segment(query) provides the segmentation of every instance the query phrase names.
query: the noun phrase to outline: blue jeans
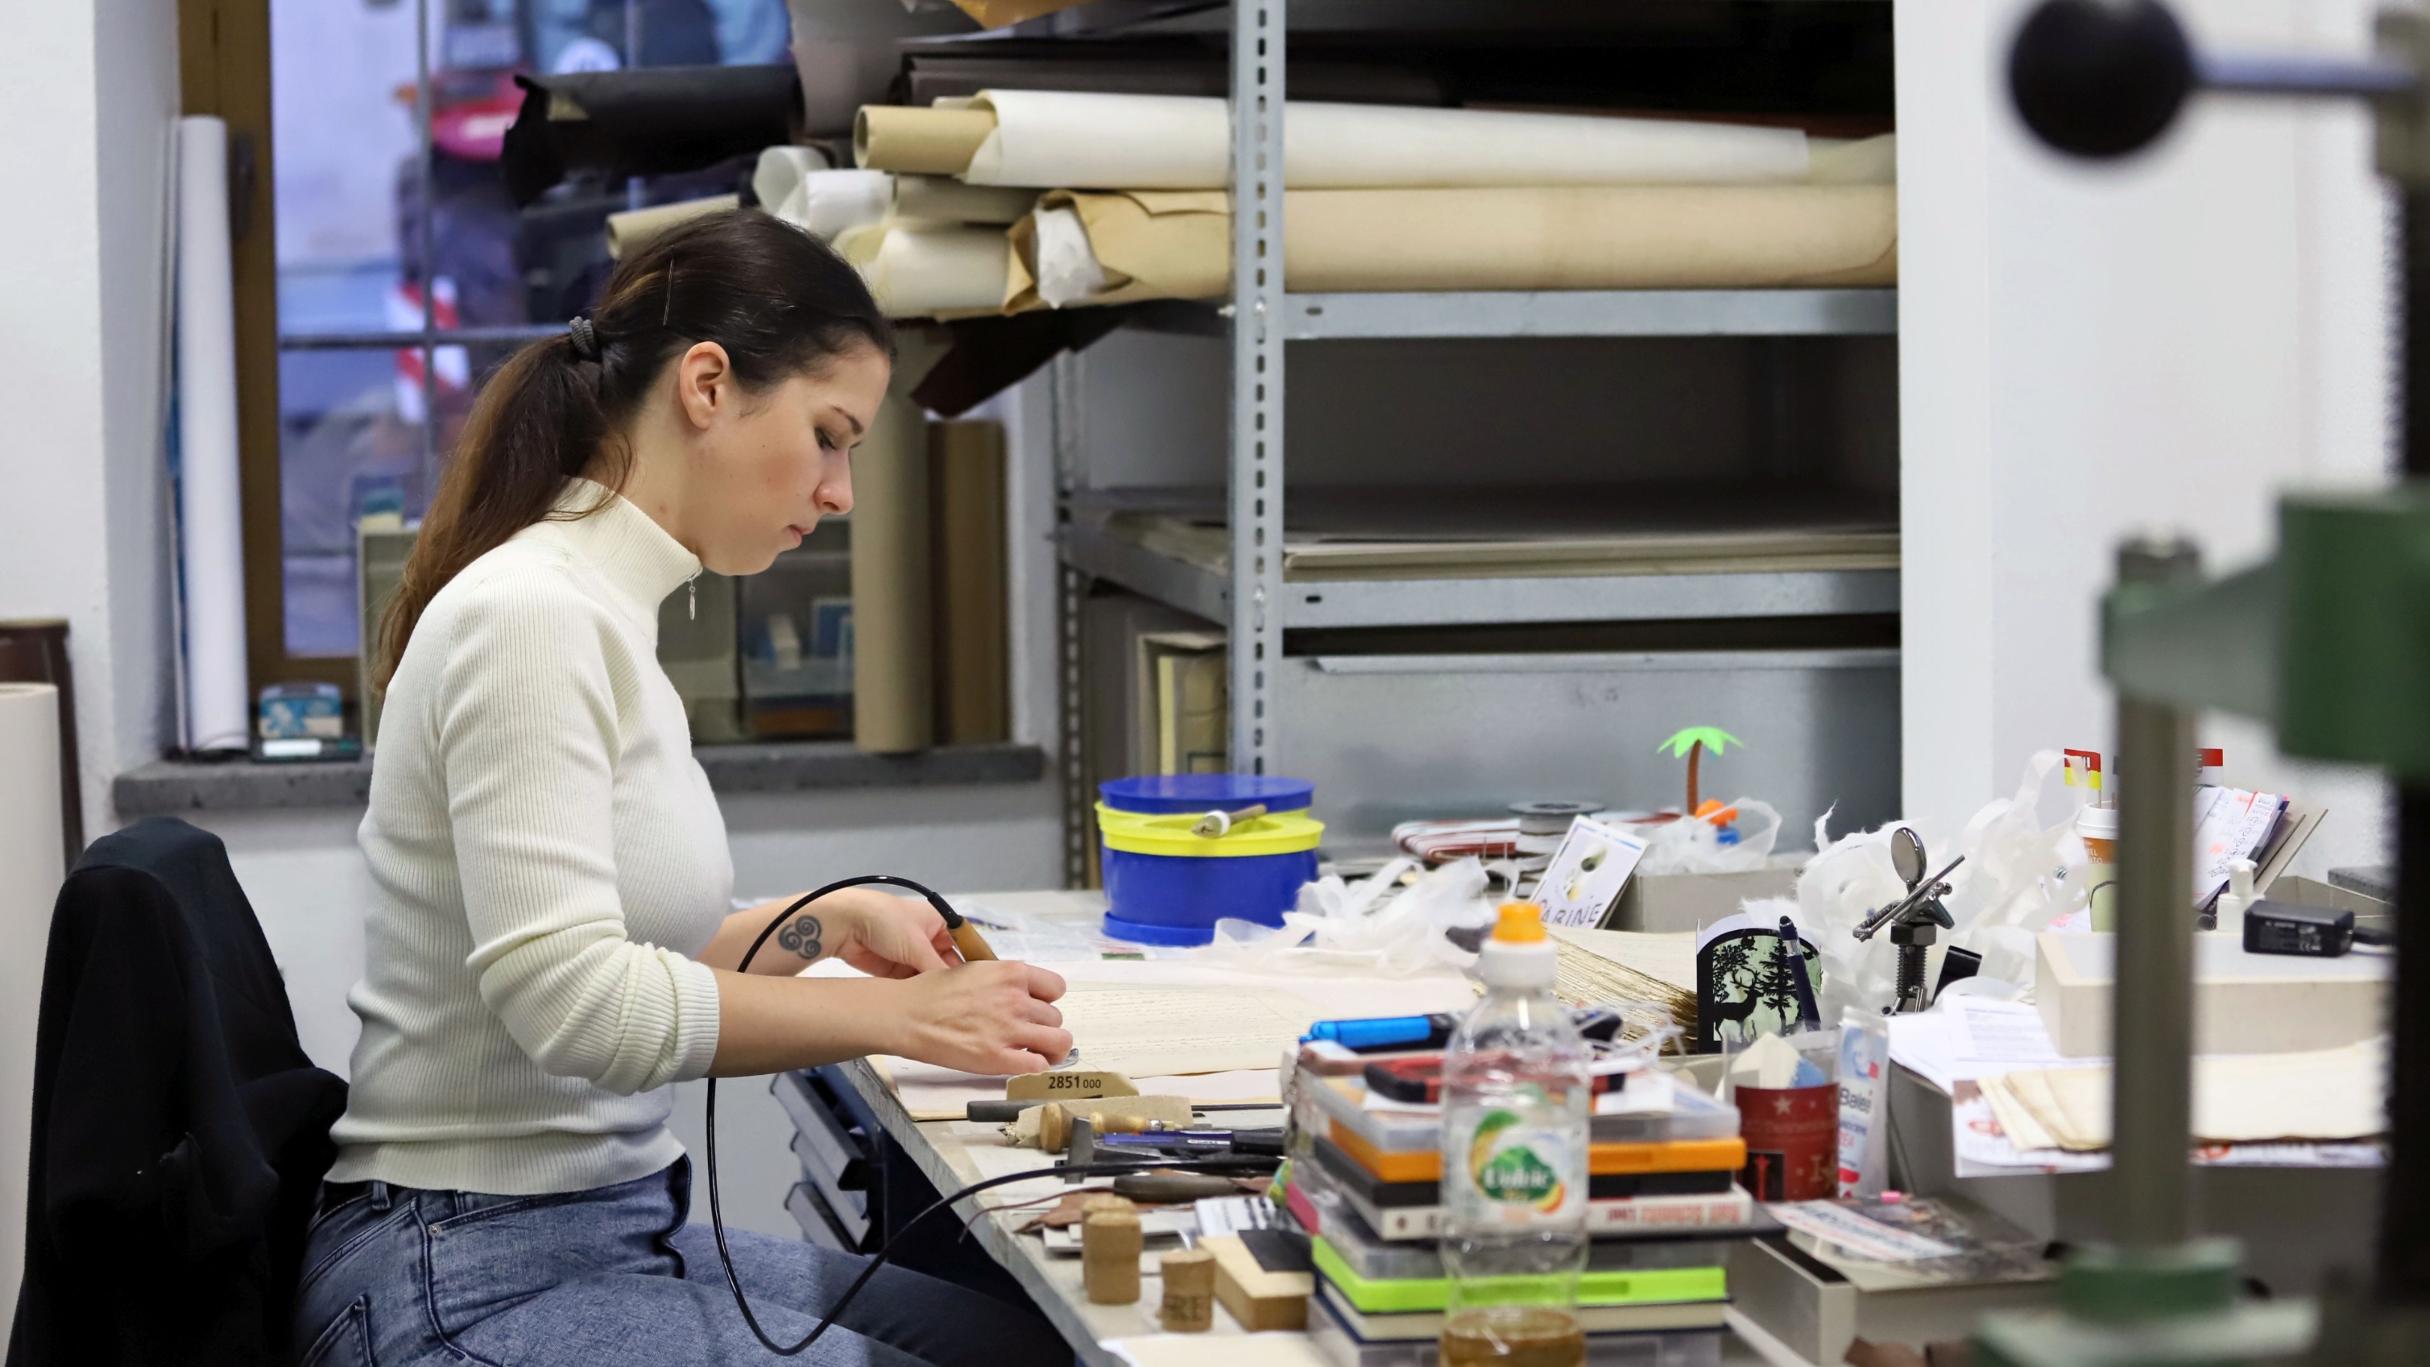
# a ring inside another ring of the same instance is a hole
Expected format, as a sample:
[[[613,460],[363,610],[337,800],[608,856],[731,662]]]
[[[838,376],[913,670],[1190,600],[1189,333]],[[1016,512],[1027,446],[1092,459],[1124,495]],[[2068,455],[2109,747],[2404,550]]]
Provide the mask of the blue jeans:
[[[709,1228],[687,1224],[691,1176],[688,1158],[648,1177],[600,1189],[532,1197],[409,1189],[373,1182],[326,1190],[307,1243],[293,1338],[304,1367],[420,1367],[430,1364],[537,1367],[709,1367],[713,1364],[780,1362],[751,1333],[734,1304]],[[888,1265],[882,1268],[811,1351],[789,1361],[844,1367],[1021,1367],[1072,1362],[1072,1353],[1042,1317],[941,1280]],[[867,1260],[795,1241],[729,1230],[736,1271],[763,1330],[788,1347],[809,1332]]]

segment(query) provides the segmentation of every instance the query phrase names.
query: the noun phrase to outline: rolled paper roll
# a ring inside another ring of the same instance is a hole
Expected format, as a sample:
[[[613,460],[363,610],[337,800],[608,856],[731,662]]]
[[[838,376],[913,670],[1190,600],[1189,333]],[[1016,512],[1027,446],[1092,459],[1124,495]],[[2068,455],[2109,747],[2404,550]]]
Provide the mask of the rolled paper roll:
[[[861,107],[854,124],[854,152],[856,164],[864,168],[925,175],[959,176],[968,166],[974,153],[995,129],[997,120],[991,110],[872,105]]]

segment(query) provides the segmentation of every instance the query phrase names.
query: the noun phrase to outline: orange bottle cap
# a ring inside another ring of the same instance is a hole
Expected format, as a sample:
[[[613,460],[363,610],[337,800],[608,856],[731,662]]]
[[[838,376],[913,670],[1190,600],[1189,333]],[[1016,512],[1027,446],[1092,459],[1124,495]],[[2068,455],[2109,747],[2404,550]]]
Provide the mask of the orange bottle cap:
[[[1540,905],[1526,902],[1504,903],[1499,909],[1497,923],[1493,936],[1495,940],[1507,943],[1538,943],[1548,938],[1542,922]]]

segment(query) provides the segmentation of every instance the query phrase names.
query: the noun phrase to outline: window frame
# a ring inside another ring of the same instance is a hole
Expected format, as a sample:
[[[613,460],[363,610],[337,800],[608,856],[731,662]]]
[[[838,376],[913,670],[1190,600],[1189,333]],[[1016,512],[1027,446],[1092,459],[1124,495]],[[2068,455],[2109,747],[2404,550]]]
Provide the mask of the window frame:
[[[178,0],[181,112],[221,118],[229,133],[232,267],[248,691],[273,678],[335,682],[351,694],[353,670],[335,671],[336,660],[292,660],[285,653],[283,584],[276,571],[280,558],[279,424],[276,361],[276,269],[268,0]]]
[[[302,655],[288,649],[279,368],[286,352],[310,350],[382,351],[409,348],[424,352],[425,414],[436,414],[437,348],[521,343],[554,331],[544,326],[442,329],[436,325],[434,292],[426,290],[420,328],[282,336],[279,329],[271,34],[273,0],[177,0],[182,112],[222,118],[230,138],[232,240],[240,489],[249,691],[277,682],[319,682],[337,685],[352,710],[359,711],[360,663],[356,655]],[[416,134],[423,183],[432,180],[433,149],[429,46],[430,0],[396,0],[416,12],[417,58]],[[436,471],[436,425],[425,420],[421,437],[424,469]],[[418,221],[423,261],[431,259],[432,220],[426,199]]]
[[[223,119],[230,137],[232,278],[235,334],[240,493],[249,693],[273,681],[334,683],[353,703],[360,666],[350,657],[293,655],[286,648],[283,554],[275,185],[270,48],[271,0],[178,0],[181,110]]]
[[[419,327],[389,330],[314,331],[283,335],[280,330],[273,116],[272,0],[177,0],[182,113],[223,119],[230,139],[231,240],[248,693],[274,683],[329,683],[346,699],[350,722],[358,722],[362,711],[360,654],[305,655],[288,648],[280,368],[287,354],[311,351],[420,351],[424,420],[420,425],[420,463],[426,478],[435,483],[444,453],[438,449],[439,352],[444,348],[510,348],[558,334],[563,325],[535,323],[503,326],[441,327],[436,290],[424,288]],[[448,0],[385,0],[415,14],[415,156],[422,187],[436,181],[433,91],[434,10]],[[412,225],[426,274],[436,259],[433,203],[425,192]],[[639,12],[628,0],[624,7],[628,51],[640,44]],[[631,208],[641,204],[640,181],[625,185]]]

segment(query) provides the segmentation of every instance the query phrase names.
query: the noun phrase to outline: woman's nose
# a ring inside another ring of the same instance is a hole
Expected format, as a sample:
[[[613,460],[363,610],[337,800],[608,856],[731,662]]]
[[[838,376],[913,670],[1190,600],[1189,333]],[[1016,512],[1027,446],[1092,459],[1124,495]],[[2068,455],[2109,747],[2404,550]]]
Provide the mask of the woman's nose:
[[[843,516],[850,512],[854,504],[849,467],[843,466],[821,484],[817,492],[817,502],[824,516]]]

